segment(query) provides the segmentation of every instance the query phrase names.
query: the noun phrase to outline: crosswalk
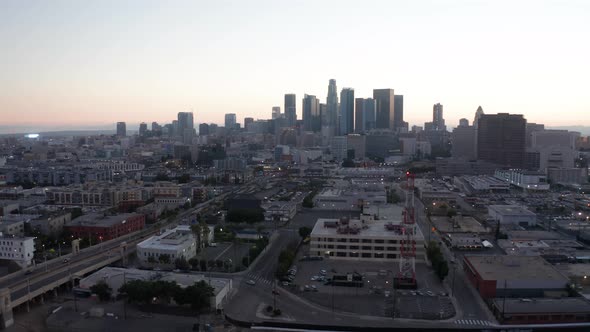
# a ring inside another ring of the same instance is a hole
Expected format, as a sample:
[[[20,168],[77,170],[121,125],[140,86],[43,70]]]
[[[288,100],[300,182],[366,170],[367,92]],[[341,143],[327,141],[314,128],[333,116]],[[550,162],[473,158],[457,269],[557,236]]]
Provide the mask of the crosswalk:
[[[274,281],[266,279],[259,275],[254,273],[248,273],[246,276],[245,280],[254,280],[256,283],[256,285],[270,286],[271,285],[275,282]]]
[[[463,320],[459,320],[455,321],[456,324],[463,325],[483,326],[491,326],[493,325],[491,322],[483,320],[467,319],[461,319]]]

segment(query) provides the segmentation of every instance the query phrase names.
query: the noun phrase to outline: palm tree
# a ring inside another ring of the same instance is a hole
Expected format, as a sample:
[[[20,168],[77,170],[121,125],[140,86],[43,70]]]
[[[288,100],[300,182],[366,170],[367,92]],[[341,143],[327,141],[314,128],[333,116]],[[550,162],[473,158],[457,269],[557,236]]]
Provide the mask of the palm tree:
[[[192,232],[195,236],[197,243],[197,251],[200,252],[200,250],[202,247],[201,241],[202,233],[202,228],[201,224],[197,223],[192,225],[191,226],[191,230]]]

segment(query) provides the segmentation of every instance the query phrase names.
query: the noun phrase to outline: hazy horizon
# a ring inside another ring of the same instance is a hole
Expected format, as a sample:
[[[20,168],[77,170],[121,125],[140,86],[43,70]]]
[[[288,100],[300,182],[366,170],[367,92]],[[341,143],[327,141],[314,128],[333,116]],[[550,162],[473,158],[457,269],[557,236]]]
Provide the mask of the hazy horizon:
[[[283,106],[283,94],[297,93],[297,118],[301,119],[301,100],[304,94],[315,95],[325,103],[329,78],[336,79],[339,92],[343,87],[355,88],[355,97],[371,97],[373,88],[393,88],[396,94],[404,94],[404,120],[412,125],[431,120],[433,103],[442,103],[448,126],[455,126],[462,117],[471,121],[479,104],[486,113],[522,113],[529,122],[543,123],[548,126],[589,125],[590,102],[586,96],[587,79],[590,75],[590,46],[584,41],[590,28],[590,3],[581,1],[562,3],[555,1],[420,1],[410,2],[388,1],[305,1],[197,2],[121,1],[77,2],[73,1],[29,2],[8,0],[0,2],[0,38],[5,41],[0,58],[0,108],[3,120],[0,132],[19,128],[59,130],[113,126],[116,121],[170,123],[180,111],[194,111],[196,123],[223,123],[224,113],[236,113],[241,124],[244,117],[270,118],[272,106]]]

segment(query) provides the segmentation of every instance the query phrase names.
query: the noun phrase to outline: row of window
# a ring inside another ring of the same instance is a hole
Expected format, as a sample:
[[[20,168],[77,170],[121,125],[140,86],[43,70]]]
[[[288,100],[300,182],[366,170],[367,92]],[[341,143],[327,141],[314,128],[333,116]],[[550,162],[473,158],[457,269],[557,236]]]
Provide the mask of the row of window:
[[[390,259],[395,259],[399,256],[395,254],[373,253],[367,253],[347,252],[330,252],[326,254],[332,257],[341,257],[362,258],[376,258],[381,259],[385,258]],[[321,252],[317,251],[318,256],[321,256]]]
[[[8,241],[0,241],[0,245],[11,246],[13,246],[15,243],[16,242]],[[24,246],[24,242],[20,242],[20,245],[21,247]]]
[[[352,245],[348,246],[344,245],[324,245],[320,244],[316,246],[318,247],[317,248],[329,249],[333,249],[348,250],[346,249],[355,250],[365,250],[372,251],[370,250],[379,251],[400,251],[399,247],[394,247],[374,246],[364,246]]]
[[[16,251],[16,249],[12,249],[12,247],[0,247],[0,251]],[[22,248],[18,248],[18,252],[22,252]]]
[[[399,240],[395,240],[373,239],[369,239],[363,238],[365,239],[353,238],[320,238],[322,237],[314,239],[316,241],[334,242],[347,243],[367,243],[386,244],[384,243],[391,244],[397,244]]]
[[[163,255],[164,254],[148,252],[144,252],[144,257],[153,257],[157,258],[161,255]],[[171,258],[175,258],[175,254],[171,254],[170,257]],[[170,254],[165,254],[168,255]]]
[[[20,255],[9,252],[0,252],[0,257],[18,258],[20,257],[18,256]],[[23,256],[21,253],[20,258],[24,258],[24,254]]]

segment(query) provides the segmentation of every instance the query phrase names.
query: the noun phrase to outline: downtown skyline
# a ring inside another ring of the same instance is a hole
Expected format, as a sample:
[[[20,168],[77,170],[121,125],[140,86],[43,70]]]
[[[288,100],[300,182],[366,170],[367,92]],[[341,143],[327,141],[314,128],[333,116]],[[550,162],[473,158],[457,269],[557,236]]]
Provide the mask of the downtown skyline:
[[[586,60],[590,55],[589,46],[581,42],[590,26],[584,19],[590,6],[582,2],[560,6],[556,3],[518,2],[505,12],[506,3],[461,2],[405,4],[400,2],[373,2],[359,9],[349,2],[298,2],[287,7],[284,3],[261,2],[256,6],[226,3],[201,5],[179,2],[167,7],[160,4],[129,1],[88,4],[64,2],[26,6],[14,0],[0,3],[0,18],[4,22],[0,37],[7,42],[0,64],[0,109],[3,116],[0,132],[21,132],[20,128],[47,130],[112,127],[121,120],[130,124],[156,121],[164,123],[173,119],[178,112],[194,112],[194,123],[223,123],[225,113],[235,113],[240,124],[247,117],[270,119],[272,106],[284,106],[283,98],[286,93],[296,93],[297,118],[301,120],[303,95],[314,95],[325,104],[329,79],[336,79],[339,95],[343,86],[354,89],[356,98],[371,98],[373,89],[391,88],[404,96],[404,119],[412,126],[431,120],[432,104],[443,103],[448,127],[455,127],[462,117],[470,118],[480,104],[487,113],[523,114],[529,122],[544,123],[549,126],[590,125],[587,115],[590,103],[585,96],[585,79],[590,73]],[[378,43],[384,38],[391,38],[392,44]],[[349,20],[366,24],[346,24]]]

